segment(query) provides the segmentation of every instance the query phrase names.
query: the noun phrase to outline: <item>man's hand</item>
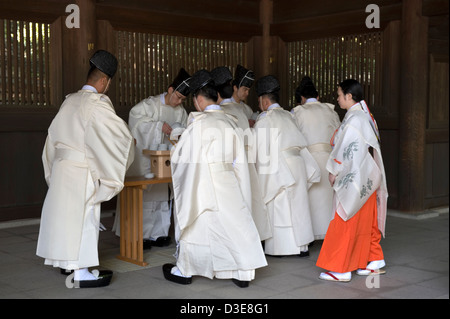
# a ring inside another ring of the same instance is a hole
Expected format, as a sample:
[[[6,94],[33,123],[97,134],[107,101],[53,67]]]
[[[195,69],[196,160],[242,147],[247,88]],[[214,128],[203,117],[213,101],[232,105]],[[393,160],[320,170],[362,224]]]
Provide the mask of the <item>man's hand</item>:
[[[162,127],[162,132],[165,133],[165,134],[170,136],[170,135],[172,131],[172,129],[170,125],[164,122],[163,126]]]

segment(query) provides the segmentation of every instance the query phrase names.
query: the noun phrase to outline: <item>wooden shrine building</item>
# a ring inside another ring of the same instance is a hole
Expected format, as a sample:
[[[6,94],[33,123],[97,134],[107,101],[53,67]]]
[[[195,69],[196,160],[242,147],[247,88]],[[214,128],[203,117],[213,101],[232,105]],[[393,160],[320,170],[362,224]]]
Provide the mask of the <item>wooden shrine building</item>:
[[[337,84],[347,78],[356,78],[364,87],[366,100],[379,125],[389,193],[389,208],[413,215],[422,214],[432,208],[448,206],[449,200],[449,0],[374,0],[318,1],[264,0],[127,0],[1,0],[0,5],[0,221],[39,217],[47,189],[43,174],[41,156],[48,128],[65,96],[81,88],[85,81],[91,55],[98,49],[106,49],[115,54],[119,61],[119,68],[109,93],[118,115],[127,121],[129,110],[142,99],[165,91],[181,66],[191,74],[202,68],[211,69],[217,66],[228,66],[233,73],[238,63],[254,71],[257,78],[269,74],[277,76],[281,83],[281,105],[287,109],[294,107],[294,91],[303,75],[309,75],[317,85],[321,101],[335,104],[339,115],[344,116],[336,101]],[[253,88],[247,103],[257,110],[257,103]],[[193,110],[189,102],[186,110]]]

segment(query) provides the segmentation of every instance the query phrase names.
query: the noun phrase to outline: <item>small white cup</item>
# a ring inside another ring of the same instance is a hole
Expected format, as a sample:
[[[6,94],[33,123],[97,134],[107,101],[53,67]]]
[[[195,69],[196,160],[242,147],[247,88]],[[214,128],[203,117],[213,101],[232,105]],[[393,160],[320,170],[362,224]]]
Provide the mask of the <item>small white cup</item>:
[[[154,151],[158,150],[159,146],[159,144],[151,144],[150,146],[150,150]]]

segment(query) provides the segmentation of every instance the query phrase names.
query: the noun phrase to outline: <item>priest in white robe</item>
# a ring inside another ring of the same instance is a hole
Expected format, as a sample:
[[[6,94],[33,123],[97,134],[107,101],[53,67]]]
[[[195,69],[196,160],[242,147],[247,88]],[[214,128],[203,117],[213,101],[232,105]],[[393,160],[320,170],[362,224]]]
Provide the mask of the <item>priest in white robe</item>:
[[[167,149],[171,148],[170,136],[173,130],[171,126],[186,127],[187,113],[182,104],[189,92],[186,80],[191,76],[182,68],[165,93],[142,100],[129,111],[129,126],[133,136],[136,140],[136,157],[126,176],[145,176],[151,173],[150,156],[142,154],[144,149],[156,150],[159,145],[165,144]],[[171,222],[172,202],[173,196],[170,184],[148,185],[143,194],[143,227],[144,249],[148,249],[152,246],[167,246],[172,242],[169,233]],[[120,204],[118,203],[116,210],[116,215],[113,229],[120,237]]]
[[[42,156],[45,178],[49,188],[43,206],[39,235],[37,245],[37,255],[45,259],[45,264],[74,272],[74,287],[95,287],[108,285],[113,272],[95,270],[91,272],[87,268],[100,265],[97,250],[100,222],[100,204],[111,199],[122,190],[125,174],[134,157],[134,141],[126,123],[116,115],[112,103],[106,95],[111,79],[117,68],[117,59],[107,51],[100,50],[96,52],[90,60],[91,67],[86,85],[79,91],[67,96],[50,126]]]
[[[246,68],[239,64],[238,64],[236,68],[234,78],[232,82],[233,93],[231,99],[231,101],[235,103],[239,106],[241,110],[246,116],[250,127],[253,127],[255,121],[253,117],[254,112],[250,106],[245,103],[249,94],[252,85],[255,79],[255,76],[253,71]]]
[[[237,120],[237,129],[244,134],[244,143],[246,151],[251,184],[252,201],[251,206],[252,215],[260,235],[261,240],[264,240],[272,236],[271,228],[268,216],[267,208],[262,199],[262,194],[255,165],[255,156],[254,137],[246,114],[244,113],[241,105],[234,102],[231,98],[233,91],[232,84],[231,86],[232,75],[230,71],[226,66],[214,68],[211,72],[218,94],[218,98],[217,103],[225,113],[234,116]]]
[[[270,75],[258,80],[256,89],[260,108],[262,112],[259,116],[253,129],[257,140],[257,154],[256,167],[261,185],[264,201],[267,205],[272,226],[273,236],[265,241],[265,254],[279,256],[294,255],[309,256],[308,246],[314,239],[308,195],[308,189],[311,184],[320,181],[320,170],[307,148],[306,140],[298,128],[292,114],[282,108],[278,103],[280,86],[276,78]]]
[[[247,287],[255,277],[255,269],[267,266],[259,235],[250,211],[251,196],[249,175],[242,135],[236,129],[236,125],[232,118],[225,114],[216,103],[217,95],[210,73],[205,70],[200,70],[193,75],[189,82],[193,95],[194,104],[198,112],[191,113],[188,121],[189,125],[182,135],[172,153],[171,162],[175,206],[174,215],[177,244],[177,265],[167,264],[163,265],[163,274],[167,280],[182,284],[190,284],[193,276],[203,276],[208,278],[231,279],[238,287]]]
[[[340,121],[339,116],[335,110],[333,104],[318,102],[318,93],[312,81],[309,77],[304,77],[301,82],[295,93],[298,105],[291,110],[296,120],[299,128],[306,140],[308,149],[321,169],[321,181],[312,185],[308,191],[314,236],[316,240],[320,240],[324,239],[329,224],[334,215],[333,208],[333,189],[330,185],[328,179],[328,172],[326,168],[326,164],[332,149],[330,143],[331,138],[340,125]]]

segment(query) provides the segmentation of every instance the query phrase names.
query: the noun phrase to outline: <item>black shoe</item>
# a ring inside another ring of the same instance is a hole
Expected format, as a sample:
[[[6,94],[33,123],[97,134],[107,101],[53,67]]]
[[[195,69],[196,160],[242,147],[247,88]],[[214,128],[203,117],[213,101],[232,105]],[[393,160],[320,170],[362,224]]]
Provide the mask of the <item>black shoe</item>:
[[[160,236],[162,237],[158,237],[156,240],[152,241],[151,239],[151,244],[152,246],[161,247],[167,246],[171,244],[171,237],[169,236]]]
[[[164,264],[162,268],[163,269],[163,273],[166,280],[174,282],[180,284],[184,285],[191,284],[192,280],[192,277],[183,277],[175,275],[171,273],[172,268],[176,266],[172,264]]]
[[[62,275],[66,275],[67,276],[73,273],[75,271],[73,270],[69,270],[61,268],[60,267],[60,272]]]
[[[249,285],[249,281],[244,281],[238,280],[233,278],[232,280],[234,284],[241,288],[247,288]]]
[[[299,252],[301,253],[297,256],[302,257],[309,257],[309,251],[304,251],[306,252]]]
[[[100,270],[99,273],[97,280],[86,280],[74,281],[74,287],[79,288],[92,288],[108,286],[110,284],[113,274],[113,272],[109,270]]]
[[[149,239],[144,239],[143,242],[143,250],[147,250],[151,249],[152,245],[152,243],[153,241]]]

